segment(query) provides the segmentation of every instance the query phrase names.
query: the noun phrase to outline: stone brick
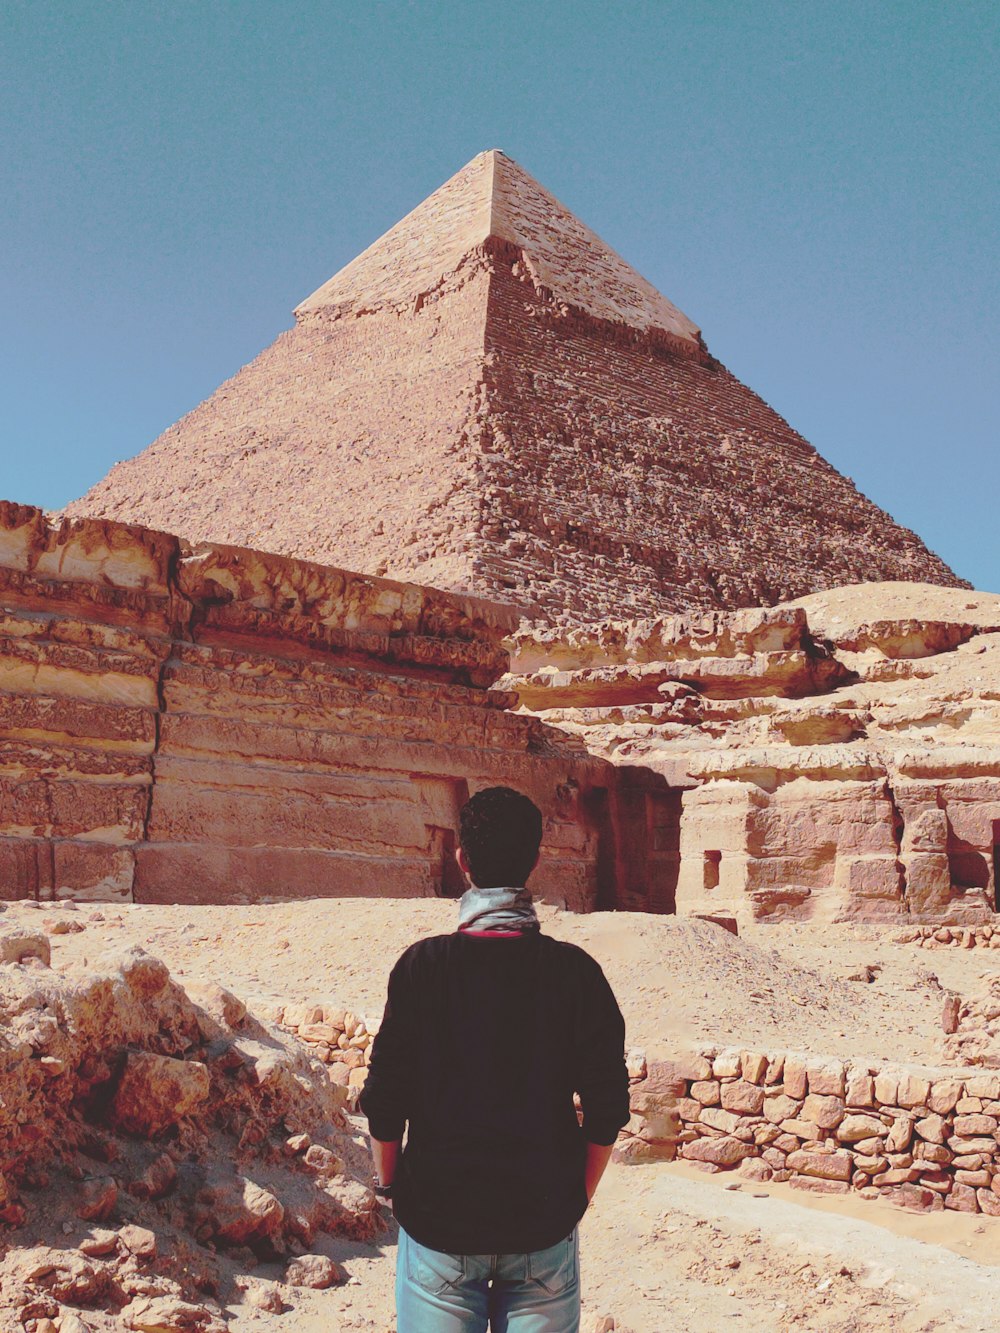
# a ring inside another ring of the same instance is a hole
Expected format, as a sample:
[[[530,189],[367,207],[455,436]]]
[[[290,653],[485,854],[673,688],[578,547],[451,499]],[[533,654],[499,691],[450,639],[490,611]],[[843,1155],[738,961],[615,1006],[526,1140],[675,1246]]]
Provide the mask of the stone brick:
[[[919,1166],[909,1167],[892,1167],[874,1177],[873,1183],[878,1186],[891,1186],[915,1181],[919,1179],[923,1168]]]
[[[1000,1100],[1000,1074],[978,1074],[965,1077],[966,1096],[988,1099]]]
[[[849,1192],[850,1186],[849,1181],[811,1175],[793,1175],[788,1182],[792,1188],[809,1192],[825,1194],[843,1194]]]
[[[955,1170],[954,1177],[956,1185],[960,1184],[980,1188],[989,1189],[991,1178],[989,1171],[981,1170]]]
[[[930,1081],[922,1076],[907,1072],[900,1077],[897,1094],[896,1104],[904,1108],[913,1108],[925,1105],[928,1099],[930,1090]]]
[[[985,1104],[982,1098],[974,1097],[961,1097],[954,1107],[956,1113],[960,1115],[973,1114],[983,1113]]]
[[[897,1152],[904,1151],[910,1144],[913,1134],[914,1121],[912,1117],[907,1115],[897,1115],[894,1119],[888,1135],[886,1146],[890,1152]]]
[[[916,1121],[914,1128],[919,1137],[929,1142],[943,1144],[948,1134],[948,1128],[947,1123],[941,1115],[931,1115]]]
[[[737,1113],[716,1107],[700,1108],[700,1123],[722,1131],[727,1134],[732,1134],[741,1123],[741,1118]]]
[[[949,1147],[956,1156],[975,1154],[979,1154],[985,1157],[991,1157],[997,1150],[997,1142],[991,1138],[967,1138],[955,1135],[949,1141]]]
[[[881,1173],[887,1169],[888,1163],[885,1157],[874,1155],[862,1155],[855,1153],[853,1157],[853,1163],[855,1171],[860,1172],[867,1176],[873,1176]]]
[[[979,1212],[979,1205],[976,1191],[972,1186],[961,1184],[956,1184],[945,1200],[945,1207],[953,1210],[967,1212]]]
[[[767,1054],[750,1051],[743,1051],[741,1058],[741,1068],[742,1078],[752,1084],[760,1084],[764,1083],[769,1063]]]
[[[746,1114],[756,1115],[761,1113],[765,1098],[764,1088],[741,1078],[735,1081],[721,1083],[721,1101],[724,1108]]]
[[[852,1169],[852,1158],[849,1152],[842,1150],[826,1152],[800,1150],[789,1154],[787,1160],[788,1169],[803,1175],[818,1176],[827,1179],[849,1181]]]
[[[953,1132],[956,1137],[972,1137],[990,1135],[995,1135],[998,1127],[998,1122],[996,1118],[980,1114],[957,1115],[953,1121]]]
[[[948,1151],[948,1159],[956,1170],[969,1170],[973,1171],[978,1170],[982,1167],[987,1159],[982,1154],[969,1154],[954,1156]]]
[[[854,1068],[849,1066],[847,1073],[845,1100],[849,1107],[871,1107],[875,1105],[874,1090],[874,1079],[867,1071]]]
[[[763,1106],[763,1114],[767,1120],[776,1125],[784,1121],[797,1119],[802,1109],[803,1103],[796,1099],[780,1094],[779,1095],[766,1097]]]
[[[809,1093],[844,1098],[846,1083],[844,1064],[840,1061],[828,1060],[826,1061],[807,1061],[807,1070]]]
[[[845,1110],[842,1100],[836,1096],[811,1093],[805,1098],[800,1115],[801,1120],[815,1123],[823,1129],[835,1129],[844,1118]]]
[[[635,1089],[659,1095],[684,1096],[687,1090],[687,1079],[678,1069],[673,1061],[648,1061],[646,1079],[635,1085]]]
[[[799,1060],[786,1057],[783,1069],[783,1081],[784,1091],[787,1096],[800,1100],[804,1099],[808,1091],[808,1078],[805,1063]]]
[[[920,1186],[910,1183],[904,1183],[899,1185],[881,1190],[882,1196],[892,1203],[909,1211],[922,1212],[943,1207],[941,1199],[932,1191]]]
[[[781,1122],[780,1128],[787,1135],[794,1136],[797,1140],[814,1141],[822,1140],[823,1132],[819,1126],[812,1122],[799,1119],[789,1119]]]
[[[876,1073],[874,1080],[874,1093],[876,1103],[881,1106],[893,1107],[898,1104],[899,1075],[888,1070],[881,1070]]]
[[[836,1127],[836,1136],[839,1142],[855,1144],[873,1137],[879,1138],[887,1134],[887,1128],[880,1120],[872,1116],[850,1114],[841,1118]]]
[[[713,1080],[700,1080],[692,1083],[690,1087],[690,1096],[705,1106],[719,1105],[721,1098],[719,1081]]]
[[[947,1165],[953,1163],[953,1157],[951,1151],[941,1143],[929,1142],[921,1142],[915,1145],[914,1157],[922,1161],[934,1162],[939,1165]],[[977,1158],[971,1158],[978,1165],[981,1159]]]
[[[699,1139],[684,1146],[681,1153],[684,1158],[703,1162],[718,1166],[731,1166],[754,1154],[755,1150],[752,1146],[744,1143],[735,1137],[727,1136],[715,1139]]]
[[[933,1112],[940,1115],[946,1115],[955,1108],[962,1095],[964,1085],[961,1080],[953,1079],[935,1080],[931,1085],[927,1101],[928,1108]]]
[[[742,1056],[741,1052],[734,1048],[721,1051],[713,1059],[713,1074],[716,1079],[729,1079],[738,1078],[741,1072]]]

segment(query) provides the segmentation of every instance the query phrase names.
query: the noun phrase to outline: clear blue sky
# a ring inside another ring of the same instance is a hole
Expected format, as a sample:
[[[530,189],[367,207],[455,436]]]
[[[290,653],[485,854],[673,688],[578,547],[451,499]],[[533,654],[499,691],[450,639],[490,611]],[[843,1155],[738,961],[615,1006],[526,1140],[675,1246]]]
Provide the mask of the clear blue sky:
[[[873,498],[979,587],[1000,591],[1000,423],[998,211],[1000,200],[1000,9],[993,0],[712,3],[505,0],[501,3],[228,0],[7,0],[0,11],[0,496],[55,507],[81,493],[118,459],[136,453],[290,325],[292,307],[477,152],[498,146],[517,159],[703,328],[710,348]]]

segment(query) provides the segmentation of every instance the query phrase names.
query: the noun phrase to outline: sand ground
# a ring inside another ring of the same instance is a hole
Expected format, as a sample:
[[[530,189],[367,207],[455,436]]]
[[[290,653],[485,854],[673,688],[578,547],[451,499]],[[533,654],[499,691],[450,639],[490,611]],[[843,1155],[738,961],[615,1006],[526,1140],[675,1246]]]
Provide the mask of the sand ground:
[[[727,1173],[708,1177],[687,1164],[611,1167],[582,1226],[585,1332],[607,1313],[632,1333],[711,1333],[731,1326],[756,1331],[1000,1330],[1000,1219],[950,1214],[912,1216],[880,1202],[804,1195],[786,1186],[739,1181]],[[940,1016],[944,988],[975,996],[1000,969],[1000,951],[925,951],[892,942],[893,930],[844,924],[813,933],[807,925],[756,926],[736,940],[714,925],[671,918],[608,913],[582,917],[542,908],[545,930],[586,947],[603,965],[625,1012],[630,1042],[654,1053],[699,1040],[936,1063],[943,1061]],[[387,972],[398,953],[416,937],[454,928],[453,902],[351,899],[235,907],[11,906],[8,910],[31,926],[70,918],[84,929],[52,936],[54,968],[94,961],[111,946],[135,942],[163,958],[181,980],[216,979],[263,1013],[285,1002],[330,997],[371,1018],[381,1014]],[[300,1333],[393,1329],[393,1233],[390,1225],[380,1246],[326,1241],[327,1252],[344,1262],[350,1281],[326,1292],[294,1291],[294,1307],[283,1315],[254,1315],[233,1305],[234,1330],[269,1324]],[[847,979],[865,964],[878,972],[872,983]],[[253,1278],[280,1278],[263,1266]]]
[[[893,943],[894,929],[867,925],[825,925],[820,933],[803,923],[748,927],[738,940],[711,923],[638,913],[573,914],[541,906],[544,929],[588,950],[601,962],[625,1014],[629,1044],[644,1046],[649,1054],[697,1041],[731,1042],[825,1054],[937,1063],[944,1059],[940,1018],[945,989],[973,997],[985,991],[986,979],[1000,972],[1000,950],[925,950]],[[337,1001],[369,1018],[381,1015],[389,966],[413,939],[454,929],[455,904],[446,900],[329,899],[239,907],[113,906],[67,908],[13,904],[9,911],[30,921],[67,912],[86,929],[53,938],[53,966],[95,959],[113,943],[137,943],[160,956],[180,979],[221,981],[257,1010],[313,998]],[[879,972],[871,984],[847,979],[866,964]]]

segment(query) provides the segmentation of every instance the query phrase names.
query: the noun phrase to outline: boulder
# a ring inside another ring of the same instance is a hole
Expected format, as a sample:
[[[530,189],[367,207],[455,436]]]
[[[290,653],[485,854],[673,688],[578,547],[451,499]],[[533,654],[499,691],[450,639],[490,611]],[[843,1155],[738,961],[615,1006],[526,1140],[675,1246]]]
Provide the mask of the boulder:
[[[4,923],[0,924],[0,963],[22,963],[27,959],[36,959],[46,966],[50,966],[51,956],[51,948],[49,940],[44,933],[31,931],[13,924]]]
[[[305,1287],[317,1289],[323,1289],[345,1280],[345,1274],[334,1261],[325,1255],[315,1254],[306,1254],[293,1259],[287,1266],[285,1280],[291,1287]]]
[[[120,1129],[139,1138],[151,1138],[195,1111],[209,1097],[210,1079],[206,1065],[200,1062],[176,1059],[147,1051],[130,1051],[110,1106],[111,1122]]]

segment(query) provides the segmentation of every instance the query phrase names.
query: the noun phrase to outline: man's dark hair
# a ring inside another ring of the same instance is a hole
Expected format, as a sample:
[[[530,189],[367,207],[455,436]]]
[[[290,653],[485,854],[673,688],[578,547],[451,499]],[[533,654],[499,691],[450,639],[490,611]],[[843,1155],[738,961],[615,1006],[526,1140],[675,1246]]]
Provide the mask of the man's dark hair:
[[[481,790],[466,802],[459,813],[460,841],[473,883],[482,888],[524,886],[535,863],[542,838],[542,815],[537,806],[526,796],[509,787],[498,786]]]

